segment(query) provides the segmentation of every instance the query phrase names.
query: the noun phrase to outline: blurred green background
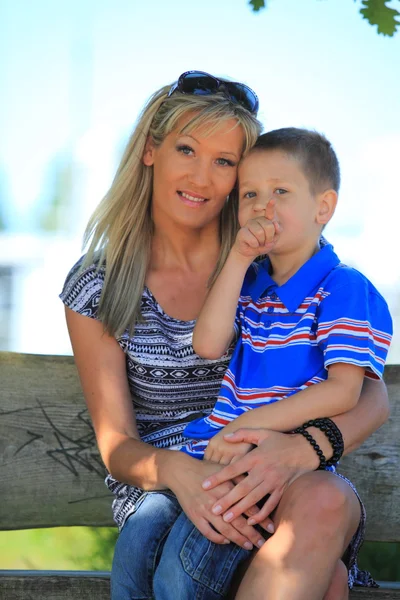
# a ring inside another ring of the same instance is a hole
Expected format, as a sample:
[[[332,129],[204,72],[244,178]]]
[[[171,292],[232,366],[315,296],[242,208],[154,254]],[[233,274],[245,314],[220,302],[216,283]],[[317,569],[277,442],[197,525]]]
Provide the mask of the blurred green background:
[[[114,545],[118,534],[115,528],[70,527],[19,531],[6,531],[0,532],[0,569],[14,569],[95,570],[110,570],[111,566]],[[359,563],[361,568],[369,570],[375,579],[383,581],[400,581],[400,544],[365,542],[361,551]]]

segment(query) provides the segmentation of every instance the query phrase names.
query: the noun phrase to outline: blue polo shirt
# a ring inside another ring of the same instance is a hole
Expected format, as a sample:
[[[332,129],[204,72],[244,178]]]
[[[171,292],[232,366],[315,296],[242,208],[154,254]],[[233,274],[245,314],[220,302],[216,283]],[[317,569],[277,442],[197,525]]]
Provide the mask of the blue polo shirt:
[[[326,244],[313,256],[281,287],[271,277],[269,259],[251,265],[246,275],[239,300],[235,324],[239,337],[230,363],[223,379],[219,397],[211,414],[191,422],[184,431],[184,435],[192,440],[181,450],[201,459],[209,439],[228,423],[246,411],[280,400],[321,381],[327,379],[327,368],[334,363],[348,363],[365,368],[366,376],[381,379],[392,335],[392,322],[386,301],[366,277],[356,270],[341,263],[330,244]]]

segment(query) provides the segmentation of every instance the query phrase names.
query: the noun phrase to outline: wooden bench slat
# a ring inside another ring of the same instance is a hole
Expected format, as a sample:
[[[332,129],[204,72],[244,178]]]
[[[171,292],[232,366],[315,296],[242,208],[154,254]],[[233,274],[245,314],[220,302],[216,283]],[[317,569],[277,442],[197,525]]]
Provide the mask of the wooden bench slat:
[[[109,573],[83,572],[75,572],[49,571],[26,572],[20,571],[0,571],[0,582],[1,598],[9,600],[79,600],[110,600],[110,584]]]
[[[96,446],[94,433],[83,400],[80,384],[72,357],[27,355],[12,353],[0,353],[0,474],[7,485],[3,487],[0,515],[0,529],[14,529],[77,525],[113,525],[110,506],[112,497],[103,483],[105,473]],[[381,541],[400,541],[400,535],[400,403],[400,365],[386,367],[385,376],[392,403],[391,421],[376,433],[359,449],[343,459],[341,470],[355,482],[366,505],[368,514],[367,539]]]
[[[109,600],[110,594],[110,576],[108,572],[95,572],[39,571],[0,571],[0,587],[2,594],[2,598],[9,600],[25,600],[32,598],[43,600],[75,600],[79,599],[92,600]],[[356,588],[350,594],[350,599],[369,600],[400,600],[400,588],[394,584],[398,589],[381,588],[377,589],[366,589]]]

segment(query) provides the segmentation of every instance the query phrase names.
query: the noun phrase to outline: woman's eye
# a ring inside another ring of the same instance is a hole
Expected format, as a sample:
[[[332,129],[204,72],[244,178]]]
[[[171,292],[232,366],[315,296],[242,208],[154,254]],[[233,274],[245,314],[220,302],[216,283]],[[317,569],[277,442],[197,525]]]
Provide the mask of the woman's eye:
[[[181,145],[177,146],[178,153],[179,152],[180,152],[186,155],[191,155],[194,151],[190,146],[186,145]]]
[[[235,163],[232,161],[228,159],[223,158],[219,158],[218,160],[217,158],[217,164],[221,165],[222,166],[228,166],[232,167],[235,166]]]
[[[248,192],[247,191],[244,195],[243,193],[243,198],[248,199],[250,199],[256,197],[256,192],[252,191]]]
[[[288,190],[286,190],[282,188],[278,188],[274,190],[277,195],[282,195],[288,192],[286,191]]]

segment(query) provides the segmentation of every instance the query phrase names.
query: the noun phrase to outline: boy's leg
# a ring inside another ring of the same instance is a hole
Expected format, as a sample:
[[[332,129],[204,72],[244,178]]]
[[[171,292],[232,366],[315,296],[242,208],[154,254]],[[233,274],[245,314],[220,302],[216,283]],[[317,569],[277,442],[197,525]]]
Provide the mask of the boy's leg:
[[[319,471],[301,476],[295,480],[284,493],[276,511],[274,519],[276,532],[258,551],[245,574],[236,596],[236,600],[266,600],[270,598],[276,600],[319,600],[326,594],[338,561],[350,542],[359,524],[361,511],[357,496],[346,482],[330,473]]]
[[[323,599],[324,600],[348,600],[349,596],[348,577],[348,571],[345,565],[341,559],[337,563],[329,588]]]
[[[164,545],[160,561],[155,572],[153,585],[154,589],[154,595],[157,600],[220,600],[227,595],[235,570],[241,562],[250,556],[251,552],[240,547],[233,543],[225,545],[214,544],[204,537],[182,512],[171,529]]]
[[[118,538],[115,549],[111,575],[111,600],[151,600],[153,596],[153,577],[155,566],[168,532],[181,512],[181,508],[173,493],[155,492],[149,492],[139,500],[137,509],[126,521]]]

